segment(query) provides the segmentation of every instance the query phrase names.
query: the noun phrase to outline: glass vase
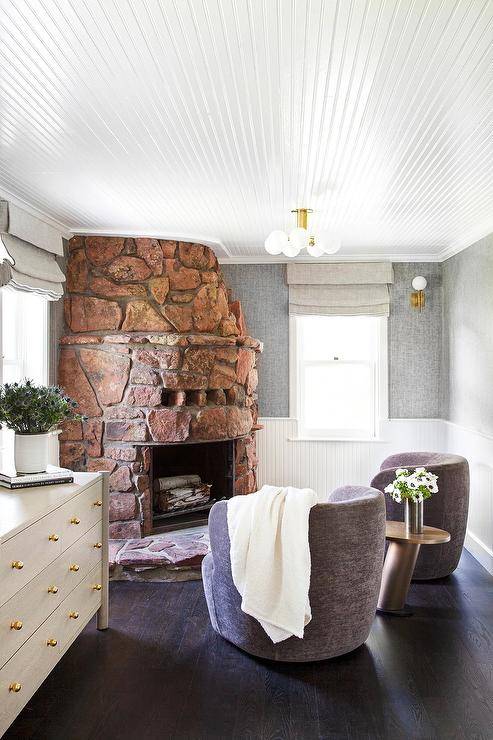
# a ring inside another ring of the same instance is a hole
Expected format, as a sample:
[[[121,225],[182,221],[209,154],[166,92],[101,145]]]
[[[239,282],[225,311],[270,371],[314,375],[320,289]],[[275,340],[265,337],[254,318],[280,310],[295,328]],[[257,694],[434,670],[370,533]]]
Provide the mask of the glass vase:
[[[406,534],[423,534],[423,502],[414,502],[407,499],[405,501],[405,516]]]

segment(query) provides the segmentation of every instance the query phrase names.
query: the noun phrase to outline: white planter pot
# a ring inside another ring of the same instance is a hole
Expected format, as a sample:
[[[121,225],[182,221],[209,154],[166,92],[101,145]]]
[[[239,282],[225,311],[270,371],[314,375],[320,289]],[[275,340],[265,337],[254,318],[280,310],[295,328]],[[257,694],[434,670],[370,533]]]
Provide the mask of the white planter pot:
[[[52,432],[47,433],[26,435],[15,433],[14,454],[16,473],[32,473],[45,472],[48,464],[49,450],[49,440]]]

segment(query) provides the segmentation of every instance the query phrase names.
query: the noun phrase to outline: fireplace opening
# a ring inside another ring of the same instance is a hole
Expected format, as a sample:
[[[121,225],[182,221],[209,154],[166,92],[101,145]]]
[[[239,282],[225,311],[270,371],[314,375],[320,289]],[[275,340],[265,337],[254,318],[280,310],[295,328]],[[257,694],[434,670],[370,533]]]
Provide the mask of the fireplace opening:
[[[161,532],[203,524],[207,522],[209,510],[216,501],[229,498],[234,495],[235,473],[235,440],[180,444],[150,445],[151,461],[150,471],[152,488],[153,532]]]

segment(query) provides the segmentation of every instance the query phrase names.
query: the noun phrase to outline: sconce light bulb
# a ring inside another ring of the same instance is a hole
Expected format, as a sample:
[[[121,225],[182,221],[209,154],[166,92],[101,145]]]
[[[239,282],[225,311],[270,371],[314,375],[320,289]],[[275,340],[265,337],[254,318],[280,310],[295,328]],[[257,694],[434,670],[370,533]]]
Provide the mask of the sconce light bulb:
[[[427,284],[427,281],[425,277],[421,276],[416,276],[412,281],[412,286],[414,290],[418,291],[422,291],[426,288]]]

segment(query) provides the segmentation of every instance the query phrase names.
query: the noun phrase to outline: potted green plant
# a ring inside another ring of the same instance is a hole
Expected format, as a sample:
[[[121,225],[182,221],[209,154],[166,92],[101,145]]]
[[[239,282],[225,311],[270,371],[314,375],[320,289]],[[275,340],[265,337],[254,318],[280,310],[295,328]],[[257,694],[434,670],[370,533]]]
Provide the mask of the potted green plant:
[[[14,451],[16,472],[25,474],[30,473],[45,472],[48,464],[48,438],[60,422],[67,420],[81,420],[85,418],[74,410],[79,404],[64,394],[64,390],[57,386],[38,386],[28,379],[21,383],[6,383],[0,387],[0,422],[15,432],[15,442]]]
[[[405,468],[398,468],[395,472],[395,480],[383,489],[398,503],[404,502],[406,531],[413,534],[421,534],[423,530],[423,502],[438,492],[438,476],[428,471],[423,467],[418,467],[411,471]]]

